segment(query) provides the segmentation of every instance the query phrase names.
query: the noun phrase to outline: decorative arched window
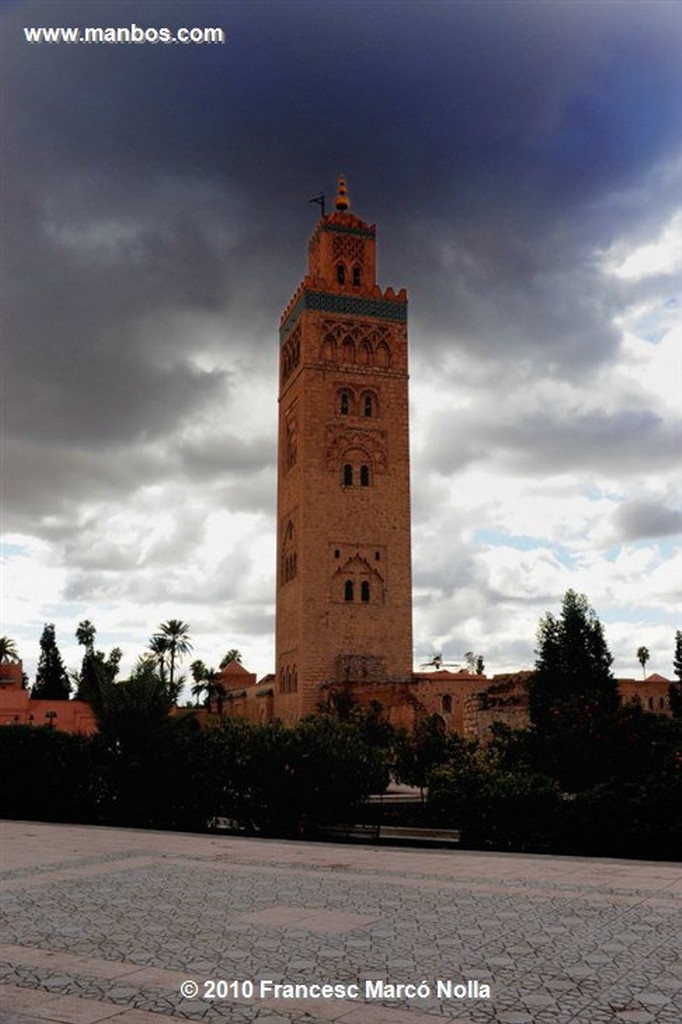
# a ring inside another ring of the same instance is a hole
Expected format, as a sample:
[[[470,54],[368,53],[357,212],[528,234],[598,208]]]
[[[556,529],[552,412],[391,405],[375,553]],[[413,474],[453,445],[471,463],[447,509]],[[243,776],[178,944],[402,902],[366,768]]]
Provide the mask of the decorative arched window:
[[[334,362],[336,358],[336,342],[334,336],[328,333],[325,337],[322,348],[322,360],[330,362]]]
[[[350,397],[349,392],[345,390],[341,392],[340,397],[339,410],[341,415],[348,415],[350,410]]]
[[[360,266],[355,265],[352,270],[352,282],[354,287],[360,287]]]
[[[292,692],[297,692],[298,688],[297,681],[297,669],[294,665],[292,672],[292,677],[291,682]]]
[[[345,283],[345,268],[343,264],[339,263],[336,268],[337,282],[342,285]]]
[[[370,586],[369,581],[365,580],[361,582],[361,601],[364,603],[368,603],[370,599]]]
[[[352,464],[348,463],[343,466],[343,486],[353,486],[353,469]]]
[[[388,347],[385,342],[381,342],[376,349],[375,357],[376,365],[383,368],[388,368],[390,365],[390,352]]]
[[[441,700],[442,706],[442,711],[445,713],[452,713],[452,699],[451,695],[443,695]]]
[[[360,487],[370,487],[370,470],[368,465],[364,464],[360,466]]]
[[[373,399],[371,393],[364,394],[363,403],[363,415],[366,417],[372,417],[373,413]]]
[[[347,580],[344,585],[344,600],[347,602],[353,602],[354,598],[354,585],[352,580]]]

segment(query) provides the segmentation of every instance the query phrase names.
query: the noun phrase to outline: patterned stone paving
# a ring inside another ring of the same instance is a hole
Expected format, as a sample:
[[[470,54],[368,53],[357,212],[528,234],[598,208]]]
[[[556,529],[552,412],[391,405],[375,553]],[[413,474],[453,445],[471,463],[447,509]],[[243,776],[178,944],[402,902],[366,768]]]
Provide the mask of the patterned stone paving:
[[[5,1024],[99,1024],[166,1024],[188,1021],[269,1024],[682,1024],[682,962],[680,946],[682,871],[672,864],[310,844],[6,821],[2,826],[3,931],[0,940],[0,1023]],[[279,983],[359,985],[361,998],[293,999],[258,993],[260,981]],[[490,985],[491,998],[448,998],[437,992],[436,979]],[[425,986],[416,995],[361,997],[366,979]],[[215,999],[205,999],[207,979],[253,981],[256,997],[217,990]],[[192,980],[199,985],[199,997],[182,997],[181,983]]]

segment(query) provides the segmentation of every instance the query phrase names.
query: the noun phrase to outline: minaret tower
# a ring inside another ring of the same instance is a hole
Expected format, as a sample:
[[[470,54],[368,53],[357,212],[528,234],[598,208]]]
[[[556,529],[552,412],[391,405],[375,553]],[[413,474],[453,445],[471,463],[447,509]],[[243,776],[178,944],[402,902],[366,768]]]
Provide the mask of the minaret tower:
[[[405,290],[381,289],[375,281],[376,229],[351,213],[345,180],[340,178],[334,212],[320,217],[308,244],[308,272],[281,316],[280,352],[276,630],[276,715],[289,724],[316,710],[325,684],[340,687],[410,679],[412,668],[412,632],[407,339],[407,296]]]

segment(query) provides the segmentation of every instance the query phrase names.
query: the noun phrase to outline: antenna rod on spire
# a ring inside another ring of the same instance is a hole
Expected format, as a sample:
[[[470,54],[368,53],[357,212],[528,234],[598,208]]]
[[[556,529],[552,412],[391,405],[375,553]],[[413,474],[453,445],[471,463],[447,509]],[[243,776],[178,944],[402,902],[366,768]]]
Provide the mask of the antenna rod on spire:
[[[325,194],[320,191],[319,195],[309,199],[309,202],[318,204],[321,208],[321,214],[323,218],[325,215]]]

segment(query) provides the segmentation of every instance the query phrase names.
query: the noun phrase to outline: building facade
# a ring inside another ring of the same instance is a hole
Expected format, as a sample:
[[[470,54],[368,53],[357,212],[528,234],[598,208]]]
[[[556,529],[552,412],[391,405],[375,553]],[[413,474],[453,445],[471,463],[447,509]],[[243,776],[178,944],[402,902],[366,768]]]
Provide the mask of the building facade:
[[[325,686],[410,679],[412,668],[412,621],[408,395],[407,300],[406,290],[381,289],[376,283],[376,228],[352,214],[345,184],[341,178],[333,212],[320,217],[308,244],[308,272],[284,311],[280,327],[275,714],[288,724],[316,710]]]

